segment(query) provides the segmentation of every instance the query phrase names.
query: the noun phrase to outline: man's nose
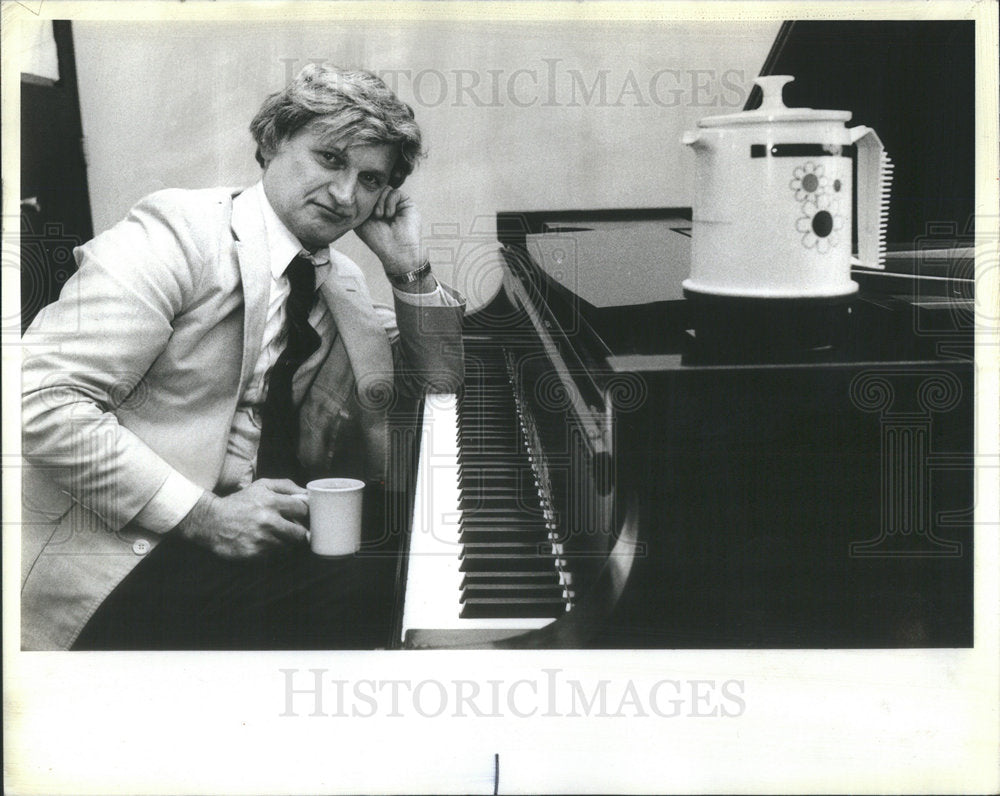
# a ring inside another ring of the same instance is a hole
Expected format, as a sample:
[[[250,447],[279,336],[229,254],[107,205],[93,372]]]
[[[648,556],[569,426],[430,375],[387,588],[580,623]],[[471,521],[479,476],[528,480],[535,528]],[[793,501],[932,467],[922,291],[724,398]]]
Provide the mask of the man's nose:
[[[331,195],[340,206],[353,206],[357,185],[357,174],[345,171],[333,177],[329,182],[328,189]]]

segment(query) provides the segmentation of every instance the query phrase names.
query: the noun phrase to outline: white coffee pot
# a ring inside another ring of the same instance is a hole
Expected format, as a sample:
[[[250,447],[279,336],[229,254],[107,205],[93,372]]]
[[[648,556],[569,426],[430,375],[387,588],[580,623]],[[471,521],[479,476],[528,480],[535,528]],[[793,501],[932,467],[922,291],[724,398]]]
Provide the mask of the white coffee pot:
[[[852,263],[874,268],[884,267],[884,237],[892,166],[875,131],[865,126],[846,128],[851,112],[786,107],[782,100],[783,86],[795,78],[782,75],[756,78],[764,99],[759,109],[701,119],[697,131],[686,133],[681,141],[695,150],[697,184],[693,207],[691,276],[682,285],[690,295],[771,299],[834,298],[850,295],[859,288],[851,278]],[[857,147],[858,175],[858,258],[852,258],[852,147]]]

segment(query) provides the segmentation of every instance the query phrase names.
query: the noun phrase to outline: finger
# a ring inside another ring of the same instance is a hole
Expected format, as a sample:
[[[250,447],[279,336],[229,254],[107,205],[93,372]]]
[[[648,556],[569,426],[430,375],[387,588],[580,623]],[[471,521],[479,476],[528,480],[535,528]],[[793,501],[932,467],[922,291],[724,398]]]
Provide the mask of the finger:
[[[386,202],[387,198],[394,190],[388,185],[384,186],[376,202],[373,215],[378,218],[384,218],[386,211]]]
[[[307,530],[304,525],[279,517],[275,522],[272,529],[274,539],[279,542],[288,543],[294,543],[305,542],[307,538]]]
[[[307,490],[299,486],[289,479],[259,479],[256,483],[260,484],[272,492],[283,495],[308,495]]]
[[[297,495],[275,495],[273,505],[282,516],[287,519],[300,521],[304,523],[307,519],[309,515],[307,498]]]
[[[399,190],[393,190],[391,194],[387,197],[386,204],[386,214],[388,218],[394,218],[402,201],[405,197]]]

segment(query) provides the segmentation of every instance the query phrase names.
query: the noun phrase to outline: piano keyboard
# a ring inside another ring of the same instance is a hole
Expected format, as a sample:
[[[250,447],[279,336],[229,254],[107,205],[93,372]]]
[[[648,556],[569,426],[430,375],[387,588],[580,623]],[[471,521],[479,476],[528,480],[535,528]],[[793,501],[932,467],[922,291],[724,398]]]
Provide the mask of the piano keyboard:
[[[501,350],[465,342],[469,368],[462,400],[453,395],[429,395],[425,401],[402,620],[402,639],[405,646],[454,643],[460,645],[510,636],[545,626],[569,610],[571,593],[554,519],[539,488],[531,463],[532,452],[525,438],[519,411]]]

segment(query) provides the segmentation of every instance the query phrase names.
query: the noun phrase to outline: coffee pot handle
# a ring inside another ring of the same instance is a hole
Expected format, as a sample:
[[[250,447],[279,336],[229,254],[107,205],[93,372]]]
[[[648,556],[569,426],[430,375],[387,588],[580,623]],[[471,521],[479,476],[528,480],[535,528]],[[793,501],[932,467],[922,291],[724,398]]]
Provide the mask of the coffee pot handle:
[[[885,269],[886,236],[893,165],[880,139],[874,130],[865,126],[850,128],[851,142],[857,145],[857,208],[858,258],[852,258],[852,264],[875,269]]]

